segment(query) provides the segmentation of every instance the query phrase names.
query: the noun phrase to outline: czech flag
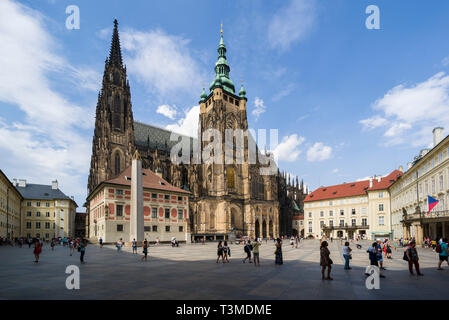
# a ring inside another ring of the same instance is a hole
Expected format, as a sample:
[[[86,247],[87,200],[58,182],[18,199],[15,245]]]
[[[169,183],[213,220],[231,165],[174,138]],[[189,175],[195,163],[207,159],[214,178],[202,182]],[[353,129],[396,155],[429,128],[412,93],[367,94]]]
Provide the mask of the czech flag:
[[[432,197],[428,196],[428,213],[429,215],[431,211],[439,202],[439,200],[435,199]]]

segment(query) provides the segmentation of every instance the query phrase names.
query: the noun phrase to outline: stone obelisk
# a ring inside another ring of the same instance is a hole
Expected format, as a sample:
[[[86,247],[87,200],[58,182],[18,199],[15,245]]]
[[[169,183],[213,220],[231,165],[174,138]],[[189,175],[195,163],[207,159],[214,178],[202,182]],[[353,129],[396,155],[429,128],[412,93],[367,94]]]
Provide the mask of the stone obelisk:
[[[132,160],[131,175],[131,206],[130,229],[130,237],[129,241],[132,242],[134,238],[140,246],[144,238],[144,227],[143,204],[143,196],[142,173],[142,161],[139,154],[137,149]]]

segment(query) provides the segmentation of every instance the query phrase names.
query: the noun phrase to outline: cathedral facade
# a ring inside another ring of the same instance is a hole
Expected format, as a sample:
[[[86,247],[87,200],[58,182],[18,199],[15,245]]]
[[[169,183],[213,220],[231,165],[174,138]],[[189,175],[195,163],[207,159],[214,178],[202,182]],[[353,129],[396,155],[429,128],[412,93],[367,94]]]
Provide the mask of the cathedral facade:
[[[246,93],[242,85],[238,94],[229,76],[230,68],[226,58],[226,50],[222,30],[218,50],[218,59],[215,65],[215,77],[209,88],[209,95],[203,90],[199,100],[200,108],[198,135],[201,139],[182,137],[188,141],[191,148],[187,157],[188,161],[173,161],[172,148],[179,142],[170,140],[172,132],[133,120],[130,88],[121,53],[117,21],[114,21],[114,28],[109,56],[106,60],[101,92],[98,97],[95,127],[92,146],[91,166],[88,182],[88,195],[102,182],[115,177],[131,164],[132,156],[137,149],[142,157],[142,166],[158,173],[171,184],[190,192],[189,207],[190,224],[189,229],[193,239],[205,239],[210,240],[244,236],[270,238],[293,234],[292,226],[293,216],[300,213],[305,195],[303,184],[299,185],[296,179],[296,185],[277,169],[273,174],[261,174],[262,165],[259,160],[260,156],[271,157],[267,152],[263,154],[256,148],[257,161],[249,161],[249,145],[254,142],[251,135],[244,135],[242,141],[235,136],[231,137],[233,152],[230,157],[225,146],[229,140],[225,140],[228,131],[244,132],[248,130]],[[215,161],[209,162],[201,159],[212,140],[217,148],[210,150]],[[238,158],[236,144],[237,140],[242,142],[243,157]],[[205,142],[204,134],[212,131],[219,134]],[[194,153],[195,147],[199,150],[198,155]]]

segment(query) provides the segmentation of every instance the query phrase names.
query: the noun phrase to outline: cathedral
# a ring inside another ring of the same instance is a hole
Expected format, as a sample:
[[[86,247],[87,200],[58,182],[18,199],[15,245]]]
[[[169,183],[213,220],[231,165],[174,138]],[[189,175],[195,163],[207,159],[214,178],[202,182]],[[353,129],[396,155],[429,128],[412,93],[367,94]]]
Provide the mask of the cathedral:
[[[306,195],[304,184],[294,180],[277,169],[270,175],[262,175],[260,170],[263,166],[258,159],[263,154],[256,148],[257,162],[248,161],[248,144],[253,142],[251,135],[244,136],[244,154],[243,161],[237,161],[236,154],[225,160],[225,131],[229,129],[246,131],[248,129],[246,92],[242,84],[238,94],[229,76],[230,69],[226,56],[227,51],[221,30],[217,61],[215,65],[215,76],[207,94],[204,88],[200,96],[200,107],[198,137],[205,137],[201,134],[210,129],[220,133],[223,141],[220,145],[223,152],[212,151],[217,156],[223,157],[223,161],[208,163],[204,161],[194,161],[193,150],[189,155],[189,161],[184,162],[172,161],[171,149],[178,143],[170,139],[173,132],[133,120],[130,86],[122,58],[117,21],[115,20],[109,56],[106,60],[101,90],[98,96],[88,188],[88,195],[102,182],[116,177],[131,164],[132,157],[136,150],[140,153],[143,167],[156,172],[173,185],[190,192],[189,207],[189,229],[192,239],[220,240],[243,236],[266,238],[292,235],[296,232],[292,227],[292,222],[295,216],[303,216],[303,201]],[[192,137],[184,137],[192,145],[204,151],[208,143]],[[265,151],[263,155],[270,158],[270,154]]]

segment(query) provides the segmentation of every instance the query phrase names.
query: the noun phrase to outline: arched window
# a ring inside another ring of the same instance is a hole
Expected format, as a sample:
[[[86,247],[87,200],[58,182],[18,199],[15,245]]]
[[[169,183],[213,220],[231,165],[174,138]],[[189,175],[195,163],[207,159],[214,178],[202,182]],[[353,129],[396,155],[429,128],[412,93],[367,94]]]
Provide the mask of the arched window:
[[[119,152],[116,152],[115,157],[115,175],[121,174],[120,173],[120,157]]]

